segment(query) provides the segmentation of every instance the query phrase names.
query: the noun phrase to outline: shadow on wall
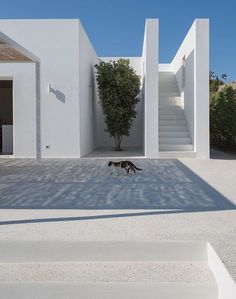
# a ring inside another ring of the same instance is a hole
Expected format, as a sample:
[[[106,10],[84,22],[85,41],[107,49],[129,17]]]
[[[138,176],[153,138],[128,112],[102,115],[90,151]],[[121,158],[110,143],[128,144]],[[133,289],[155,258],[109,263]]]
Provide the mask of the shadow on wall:
[[[62,102],[63,103],[65,103],[65,94],[58,90],[51,87],[51,85],[49,85],[49,92],[54,94],[58,100]]]
[[[102,218],[125,217],[158,214],[226,210],[235,209],[235,205],[200,178],[178,160],[135,160],[135,164],[144,169],[135,175],[126,176],[124,173],[119,176],[110,175],[111,169],[107,167],[107,160],[83,160],[44,160],[40,162],[32,160],[16,160],[0,161],[0,209],[89,209],[102,210],[113,209],[118,210],[137,209],[158,210],[156,211],[146,211],[118,214],[62,218],[37,219],[6,221],[0,222],[0,224],[43,222],[98,219]]]
[[[182,61],[182,65],[178,70],[176,73],[176,76],[180,93],[181,94],[183,95],[184,103],[184,109],[187,122],[192,142],[194,142],[194,66],[194,50],[192,50],[188,55],[184,57]]]

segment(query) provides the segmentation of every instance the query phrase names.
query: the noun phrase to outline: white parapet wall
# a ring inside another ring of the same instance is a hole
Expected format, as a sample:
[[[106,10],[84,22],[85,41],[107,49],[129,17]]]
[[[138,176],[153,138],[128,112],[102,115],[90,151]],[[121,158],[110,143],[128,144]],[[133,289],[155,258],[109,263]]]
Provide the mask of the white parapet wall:
[[[79,92],[79,132],[80,140],[79,138],[80,150],[80,157],[82,157],[93,151],[96,147],[96,118],[97,94],[95,90],[95,79],[94,68],[95,64],[99,63],[99,59],[81,23],[80,22],[79,31]]]
[[[146,157],[158,157],[158,62],[159,40],[159,19],[146,19],[145,29],[143,47],[142,57],[143,61],[143,73],[144,81],[143,85],[144,107],[144,149]]]
[[[210,243],[207,243],[207,247],[208,263],[215,278],[218,288],[218,299],[235,299],[236,297],[236,284],[233,279],[230,275],[225,266],[219,257]]]
[[[209,158],[209,19],[196,19],[190,29],[171,63],[171,68],[176,74],[177,80],[183,101],[184,101],[184,107],[189,129],[194,146],[194,150],[197,158]]]
[[[21,68],[34,68],[34,71],[28,77],[28,73],[6,62],[4,68],[11,68],[13,72],[8,72],[9,76],[13,76],[17,69],[19,79],[13,77],[13,86],[17,87],[14,91],[14,101],[24,112],[24,120],[21,118],[22,123],[30,123],[31,119],[36,117],[36,106],[31,110],[31,105],[35,105],[37,92],[37,146],[38,156],[43,157],[61,158],[66,157],[80,157],[80,133],[79,87],[79,40],[80,24],[79,20],[0,20],[0,31],[23,48],[34,54],[38,58],[37,63],[21,63]],[[15,123],[21,114],[14,105],[15,141],[15,157],[36,157],[35,146],[36,138],[35,125],[28,125],[25,132],[32,131],[30,139],[26,144],[17,132],[20,125]],[[25,96],[34,88],[34,94],[29,101],[27,96]],[[34,85],[35,77],[37,77],[37,91]],[[22,83],[26,75],[28,82]],[[17,142],[17,138],[21,139],[21,144]],[[17,91],[22,89],[22,93]],[[29,111],[28,115],[25,111]],[[15,81],[18,80],[19,84]]]

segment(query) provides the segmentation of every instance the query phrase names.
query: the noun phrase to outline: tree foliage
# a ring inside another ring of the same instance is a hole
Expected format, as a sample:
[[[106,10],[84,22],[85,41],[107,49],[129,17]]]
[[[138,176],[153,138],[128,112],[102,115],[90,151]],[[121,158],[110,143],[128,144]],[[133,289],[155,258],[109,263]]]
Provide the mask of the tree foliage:
[[[210,99],[210,124],[211,140],[211,144],[222,148],[229,149],[236,149],[236,90],[232,86],[225,84],[227,85],[221,86],[219,91],[211,94]]]
[[[211,93],[213,92],[217,92],[220,86],[225,84],[226,78],[227,80],[227,75],[225,74],[219,75],[221,76],[216,75],[213,71],[210,71],[209,76],[210,91]]]
[[[96,80],[98,88],[99,98],[99,102],[101,105],[105,116],[106,130],[109,134],[109,135],[115,139],[116,146],[116,150],[121,150],[121,144],[123,136],[129,136],[131,127],[136,115],[135,107],[139,100],[138,95],[140,91],[140,78],[129,64],[129,60],[124,59],[120,59],[116,61],[102,62],[98,65],[95,65],[96,71]]]

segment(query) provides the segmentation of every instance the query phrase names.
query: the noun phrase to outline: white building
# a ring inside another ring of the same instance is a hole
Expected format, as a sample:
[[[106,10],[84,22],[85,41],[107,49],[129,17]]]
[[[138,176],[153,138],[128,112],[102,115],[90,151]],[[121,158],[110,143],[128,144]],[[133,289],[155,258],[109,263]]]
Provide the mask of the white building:
[[[101,108],[98,103],[94,71],[94,65],[102,60],[118,59],[117,57],[99,58],[89,40],[79,20],[0,20],[0,99],[1,149],[2,153],[12,153],[14,157],[37,158],[84,157],[98,148],[105,148],[110,146],[114,143],[104,131],[104,122]],[[196,19],[172,61],[168,64],[161,64],[158,59],[159,41],[159,24],[157,19],[147,19],[145,27],[144,39],[141,57],[129,57],[131,65],[142,78],[142,88],[141,99],[137,107],[137,117],[134,123],[130,136],[124,140],[123,146],[142,149],[144,157],[168,157],[191,156],[201,158],[209,157],[209,46],[209,22],[205,19]]]

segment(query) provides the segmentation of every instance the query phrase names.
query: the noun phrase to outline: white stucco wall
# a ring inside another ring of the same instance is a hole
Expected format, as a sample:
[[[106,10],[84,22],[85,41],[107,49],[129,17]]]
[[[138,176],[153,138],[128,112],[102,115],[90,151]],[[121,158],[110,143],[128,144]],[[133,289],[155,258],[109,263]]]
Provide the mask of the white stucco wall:
[[[176,74],[178,84],[184,103],[185,112],[192,140],[194,144],[194,150],[196,153],[196,157],[201,158],[209,158],[209,19],[196,19],[190,29],[171,63],[171,67]],[[184,57],[185,59],[185,86],[183,86],[182,77],[182,62]]]
[[[22,81],[18,78],[19,65],[14,72],[14,64],[6,64],[0,73],[0,77],[4,76],[4,68],[11,68],[10,76],[14,76],[17,88],[17,97],[23,97],[22,87],[27,88],[31,97],[34,88],[34,99],[35,111],[29,122],[36,117],[36,137],[27,150],[22,146],[15,144],[17,156],[42,157],[80,157],[86,155],[96,147],[112,146],[114,142],[104,130],[104,120],[94,88],[94,66],[99,60],[79,20],[0,20],[0,35],[2,39],[2,33],[16,43],[18,48],[31,56],[36,63],[21,63]],[[158,157],[158,67],[161,71],[169,69],[176,73],[178,83],[184,99],[185,111],[197,157],[205,158],[209,156],[209,89],[208,82],[209,60],[209,25],[208,20],[199,19],[195,21],[173,60],[171,64],[158,64],[159,36],[159,24],[157,19],[146,19],[142,57],[129,57],[131,65],[143,79],[143,87],[140,102],[137,106],[137,117],[134,122],[130,136],[123,139],[123,146],[136,147],[144,147],[145,157]],[[184,56],[186,61],[186,80],[184,90],[182,84],[182,60]],[[107,61],[120,58],[108,57],[102,59]],[[25,78],[28,78],[28,83],[24,82]],[[17,119],[16,110],[14,119]],[[33,107],[29,106],[30,112]]]
[[[165,63],[167,64],[163,63],[159,63],[158,66],[158,71],[161,72],[173,72],[172,66],[171,63]]]
[[[99,60],[81,24],[80,23],[79,38],[79,110],[80,132],[80,155],[84,156],[94,150],[96,146],[96,109],[97,101],[95,89],[95,80],[94,65],[99,62]]]
[[[195,21],[196,25],[196,40],[195,63],[195,86],[194,90],[195,98],[195,118],[194,116],[195,124],[195,146],[196,154],[197,158],[209,158],[210,153],[209,130],[209,19],[198,19]]]
[[[32,158],[36,157],[36,88],[36,76],[35,63],[0,63],[0,79],[4,79],[13,80],[13,150],[14,157],[21,158]]]
[[[144,126],[145,130],[144,134],[145,154],[146,157],[158,157],[158,68],[159,46],[159,23],[158,19],[147,19],[146,21],[145,28],[142,57],[143,61],[144,90]]]
[[[175,72],[179,88],[184,104],[185,113],[192,141],[194,144],[194,83],[195,85],[194,76],[194,55],[196,42],[195,39],[195,24],[193,24],[188,32],[176,54],[171,64],[172,66],[173,72]],[[185,86],[183,86],[182,77],[182,73],[183,67],[182,63],[185,56]]]
[[[79,130],[79,31],[79,20],[0,20],[0,30],[6,35],[39,58],[39,70],[40,74],[39,78],[40,108],[40,129],[41,133],[40,140],[41,157],[80,157]],[[48,85],[51,84],[51,92],[48,92]],[[45,146],[49,146],[48,150]]]
[[[140,92],[140,101],[136,107],[137,114],[130,132],[130,136],[123,138],[122,145],[124,147],[143,147],[143,100]],[[108,133],[104,131],[105,127],[104,117],[101,106],[97,104],[97,122],[96,129],[97,138],[96,147],[116,146],[114,140],[110,138]],[[121,58],[125,59],[129,59],[130,65],[140,77],[141,81],[142,81],[143,70],[142,59],[141,57],[100,57],[101,60],[105,62],[111,61],[115,61]]]

